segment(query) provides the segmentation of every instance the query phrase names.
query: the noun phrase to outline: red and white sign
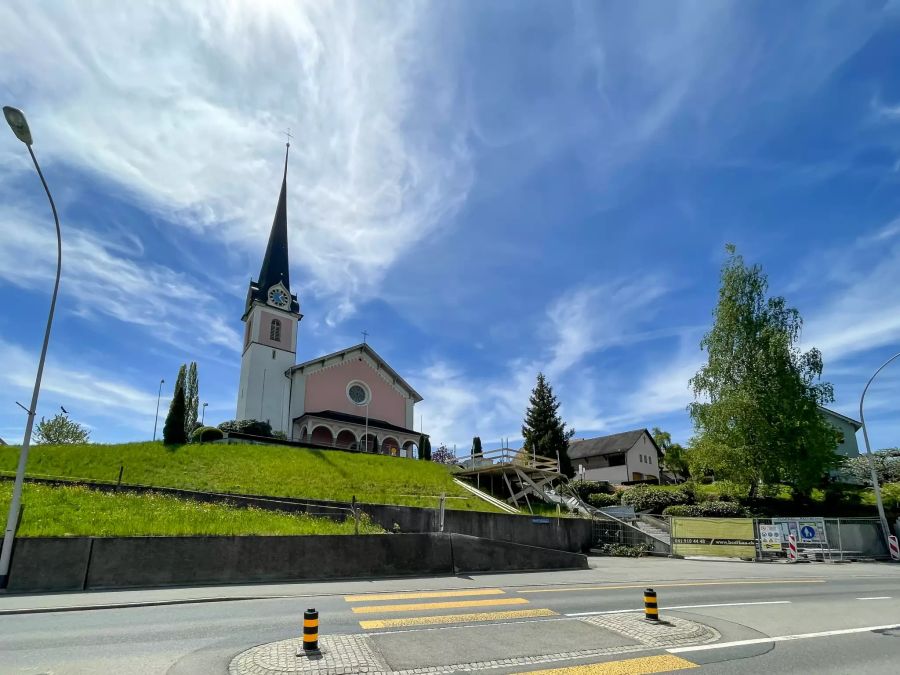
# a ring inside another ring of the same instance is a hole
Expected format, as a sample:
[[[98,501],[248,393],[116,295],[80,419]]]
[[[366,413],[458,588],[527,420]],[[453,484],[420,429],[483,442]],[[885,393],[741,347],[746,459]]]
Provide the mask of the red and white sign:
[[[787,552],[788,562],[795,563],[797,562],[798,558],[797,542],[796,535],[790,534],[788,537],[788,547]]]
[[[890,553],[892,560],[896,561],[900,561],[900,547],[898,547],[898,538],[892,534],[888,536],[889,543],[889,547]]]

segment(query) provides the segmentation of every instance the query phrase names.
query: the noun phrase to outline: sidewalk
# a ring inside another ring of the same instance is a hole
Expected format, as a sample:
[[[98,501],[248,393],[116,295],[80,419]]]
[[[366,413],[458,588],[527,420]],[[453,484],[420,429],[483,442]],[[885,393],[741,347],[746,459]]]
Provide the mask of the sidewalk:
[[[755,564],[729,561],[681,560],[664,558],[625,558],[591,557],[589,570],[450,576],[272,584],[167,588],[47,594],[8,595],[0,593],[0,615],[8,614],[210,602],[232,601],[267,598],[313,597],[367,592],[464,589],[498,586],[511,587],[550,586],[576,584],[657,583],[669,581],[751,578],[839,578],[872,576],[900,578],[900,565],[888,563],[857,563],[838,565],[815,563],[800,565]]]

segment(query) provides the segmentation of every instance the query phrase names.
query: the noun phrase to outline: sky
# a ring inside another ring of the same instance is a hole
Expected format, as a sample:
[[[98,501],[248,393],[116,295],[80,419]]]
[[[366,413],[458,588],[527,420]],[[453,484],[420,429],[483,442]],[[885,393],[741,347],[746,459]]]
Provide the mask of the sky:
[[[487,448],[521,445],[521,420],[538,370],[546,373],[576,439],[658,425],[684,443],[692,436],[689,380],[705,358],[699,342],[710,326],[727,242],[768,273],[772,295],[783,295],[803,316],[802,346],[821,348],[837,411],[858,418],[859,395],[875,368],[900,349],[900,55],[900,5],[896,2],[521,1],[401,2],[36,2],[7,0],[0,8],[0,101],[26,111],[39,159],[58,206],[64,237],[63,275],[37,417],[54,415],[62,405],[102,443],[150,439],[161,378],[163,417],[179,364],[196,360],[207,423],[234,418],[247,281],[258,273],[280,186],[286,129],[293,135],[288,177],[291,283],[301,302],[298,361],[367,340],[426,399],[416,407],[416,427],[463,453],[477,434]],[[24,146],[3,128],[0,144],[0,438],[21,440],[30,398],[55,270],[55,236],[49,207]],[[873,447],[900,446],[900,360],[880,374],[865,400]]]

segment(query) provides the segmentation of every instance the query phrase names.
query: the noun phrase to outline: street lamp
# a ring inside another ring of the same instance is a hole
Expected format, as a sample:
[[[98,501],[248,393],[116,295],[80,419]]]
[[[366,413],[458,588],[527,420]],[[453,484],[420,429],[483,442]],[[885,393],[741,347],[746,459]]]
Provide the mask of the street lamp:
[[[61,272],[61,235],[58,215],[53,199],[32,148],[33,141],[26,118],[20,110],[9,106],[3,106],[3,113],[15,136],[26,145],[49,201],[55,223],[57,239],[57,265],[55,282],[30,407],[27,413],[27,423],[18,463],[12,497],[10,504],[0,557],[0,588],[6,588],[8,581],[10,562],[13,543],[20,508],[23,483],[42,377],[57,297]]]
[[[880,372],[895,359],[900,358],[900,353],[897,353],[881,365],[870,378],[865,387],[862,393],[860,401],[860,419],[862,426],[869,465],[879,517],[886,537],[891,533],[884,509],[879,482],[873,457],[870,446],[864,417],[863,406],[866,393],[871,383]]]
[[[156,432],[157,434],[158,417],[160,404],[161,392],[162,385],[166,382],[161,378],[159,386],[157,406],[156,411],[156,415],[154,425],[153,440],[155,443]]]
[[[201,426],[203,426],[205,418],[205,410],[209,403],[205,402],[202,404],[201,421]]]

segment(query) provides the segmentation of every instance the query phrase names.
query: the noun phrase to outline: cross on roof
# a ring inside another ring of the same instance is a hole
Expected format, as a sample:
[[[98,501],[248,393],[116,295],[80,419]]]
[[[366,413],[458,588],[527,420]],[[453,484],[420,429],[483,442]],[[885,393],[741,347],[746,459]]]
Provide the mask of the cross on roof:
[[[362,333],[364,340],[364,344],[366,344],[367,338],[369,334],[366,330],[364,330],[360,333]]]
[[[284,133],[288,139],[287,144],[289,147],[290,143],[290,142],[293,138],[290,128],[288,128]]]

